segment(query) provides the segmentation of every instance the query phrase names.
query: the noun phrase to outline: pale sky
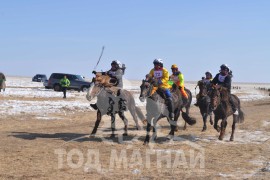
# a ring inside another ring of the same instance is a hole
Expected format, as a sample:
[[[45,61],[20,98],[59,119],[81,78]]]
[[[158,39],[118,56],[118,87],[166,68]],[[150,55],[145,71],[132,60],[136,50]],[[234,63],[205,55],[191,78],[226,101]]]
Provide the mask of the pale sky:
[[[116,59],[126,64],[127,68],[125,78],[130,79],[143,79],[153,66],[152,62],[156,58],[162,58],[167,69],[173,64],[178,64],[187,81],[199,80],[203,76],[205,71],[210,70],[214,74],[218,73],[220,64],[227,63],[233,71],[234,75],[233,82],[263,82],[270,83],[270,9],[270,0],[264,0],[176,0],[78,0],[11,0],[0,0],[0,72],[10,75],[32,76],[38,73],[43,73],[48,76],[54,72],[76,73],[88,77],[92,77],[91,73],[98,59],[103,45],[105,46],[105,50],[97,70],[108,70],[112,60]]]

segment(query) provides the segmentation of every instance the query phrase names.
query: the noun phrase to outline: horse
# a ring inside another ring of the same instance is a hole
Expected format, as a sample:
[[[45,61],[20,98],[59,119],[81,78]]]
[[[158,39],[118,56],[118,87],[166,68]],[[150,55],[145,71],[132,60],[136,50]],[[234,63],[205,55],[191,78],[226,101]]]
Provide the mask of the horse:
[[[103,115],[107,115],[111,116],[111,129],[112,131],[111,138],[115,137],[115,116],[117,113],[122,120],[123,120],[124,124],[124,132],[123,136],[127,136],[129,134],[127,133],[128,121],[123,112],[129,110],[135,122],[137,129],[141,129],[143,128],[139,125],[137,115],[142,122],[146,125],[146,119],[140,108],[136,106],[134,98],[129,91],[108,85],[112,80],[106,75],[98,75],[98,79],[106,79],[106,81],[97,81],[95,77],[88,91],[86,98],[90,101],[96,97],[97,97],[97,101],[96,105],[91,105],[97,112],[97,117],[94,128],[91,133],[91,136],[94,136],[96,133],[100,123]]]
[[[2,90],[5,91],[6,85],[5,80],[6,82],[6,77],[5,76],[1,71],[0,74],[0,93]]]
[[[229,93],[226,87],[213,86],[213,87],[210,94],[211,103],[211,107],[213,111],[215,116],[214,121],[214,128],[219,132],[220,132],[219,140],[223,140],[224,137],[227,124],[227,118],[232,115],[233,115],[232,133],[231,134],[230,141],[234,141],[234,135],[236,124],[236,123],[240,123],[244,122],[244,114],[242,110],[241,109],[240,102],[239,98],[235,95]],[[237,108],[239,112],[239,114],[237,115],[233,114],[233,111],[231,105],[229,101],[230,95],[232,99],[232,103],[234,103]],[[218,126],[218,121],[222,118],[221,127]]]
[[[157,138],[156,133],[156,125],[159,120],[165,116],[170,124],[171,129],[169,135],[168,134],[168,139],[173,139],[175,130],[176,129],[177,121],[181,113],[182,112],[182,116],[185,121],[190,125],[192,125],[196,123],[196,119],[190,117],[187,113],[183,112],[182,110],[183,106],[183,102],[181,97],[181,93],[179,89],[175,87],[171,91],[173,99],[173,111],[175,115],[172,121],[169,117],[169,113],[167,109],[166,102],[164,98],[165,96],[163,93],[158,90],[153,94],[151,95],[152,90],[154,86],[154,80],[150,78],[147,79],[143,80],[142,79],[142,83],[140,87],[141,91],[139,97],[142,102],[144,102],[146,98],[147,124],[147,130],[146,128],[147,133],[144,141],[144,145],[148,144],[150,139],[150,135],[151,123],[153,120],[153,135],[154,133],[153,139],[155,140]]]
[[[213,125],[212,114],[212,112],[210,106],[210,98],[208,94],[209,93],[208,90],[209,89],[207,84],[204,81],[200,80],[197,85],[199,88],[199,96],[198,101],[197,103],[200,110],[201,116],[202,114],[204,124],[203,127],[202,132],[206,131],[207,127],[206,123],[207,121],[208,116],[210,116],[210,124]]]

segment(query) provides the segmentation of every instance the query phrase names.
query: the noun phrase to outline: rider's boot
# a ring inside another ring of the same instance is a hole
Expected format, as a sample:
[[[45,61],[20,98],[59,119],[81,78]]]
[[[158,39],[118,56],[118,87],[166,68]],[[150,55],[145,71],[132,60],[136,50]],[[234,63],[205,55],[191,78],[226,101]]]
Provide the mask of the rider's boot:
[[[98,108],[96,104],[90,104],[91,107],[95,110],[99,109]]]

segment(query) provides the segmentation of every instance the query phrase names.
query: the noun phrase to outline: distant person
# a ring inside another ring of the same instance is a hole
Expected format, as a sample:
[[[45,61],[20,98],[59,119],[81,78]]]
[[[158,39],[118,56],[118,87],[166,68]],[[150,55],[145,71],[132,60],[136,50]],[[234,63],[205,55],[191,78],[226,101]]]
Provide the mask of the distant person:
[[[6,85],[5,83],[6,79],[5,75],[1,72],[0,73],[0,93],[3,88],[3,91],[5,91]]]
[[[221,86],[227,88],[228,93],[231,94],[231,88],[232,76],[232,72],[228,66],[229,65],[223,64],[220,67],[220,73],[218,73],[212,81],[212,84],[219,86]],[[232,107],[233,113],[236,115],[238,115],[238,111],[235,105],[232,100],[231,95],[228,97],[230,97],[229,101]]]
[[[69,86],[70,86],[70,82],[67,77],[66,74],[60,81],[61,89],[62,87],[63,95],[64,95],[63,98],[66,98],[66,91]]]

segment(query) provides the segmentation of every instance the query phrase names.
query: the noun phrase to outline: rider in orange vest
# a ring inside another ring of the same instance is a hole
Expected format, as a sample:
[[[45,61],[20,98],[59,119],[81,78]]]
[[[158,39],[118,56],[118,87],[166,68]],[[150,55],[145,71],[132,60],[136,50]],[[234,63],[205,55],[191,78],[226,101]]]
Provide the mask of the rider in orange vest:
[[[184,83],[184,75],[178,70],[178,66],[175,64],[174,64],[171,66],[172,74],[170,77],[170,80],[174,82],[180,90],[183,98],[186,100],[188,99],[188,96],[185,90]]]

